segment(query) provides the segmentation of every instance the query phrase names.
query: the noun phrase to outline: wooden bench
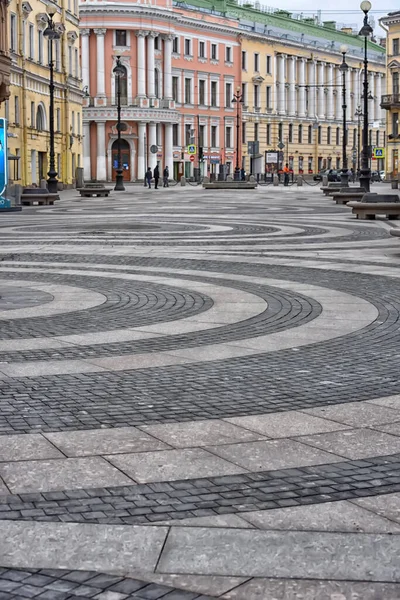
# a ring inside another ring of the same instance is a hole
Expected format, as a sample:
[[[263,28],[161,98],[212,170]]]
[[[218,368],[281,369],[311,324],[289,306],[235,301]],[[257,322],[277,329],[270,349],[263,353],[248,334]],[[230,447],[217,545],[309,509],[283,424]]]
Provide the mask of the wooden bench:
[[[55,200],[60,199],[58,194],[49,193],[47,189],[41,188],[24,188],[23,192],[21,195],[21,202],[22,206],[33,206],[40,205],[38,206],[54,205]]]
[[[108,197],[110,192],[113,188],[106,188],[105,186],[97,184],[87,184],[82,188],[76,188],[80,193],[81,197]]]
[[[365,194],[363,201],[359,202],[349,202],[348,204],[352,209],[352,213],[356,215],[357,218],[362,219],[375,219],[375,215],[385,215],[389,220],[396,219],[400,216],[400,196],[393,194]]]
[[[334,192],[331,194],[332,198],[336,201],[336,204],[340,204],[342,205],[347,203],[352,200],[357,201],[355,200],[360,200],[364,197],[365,193],[365,189],[361,187],[349,187],[347,188],[343,188],[339,190]]]

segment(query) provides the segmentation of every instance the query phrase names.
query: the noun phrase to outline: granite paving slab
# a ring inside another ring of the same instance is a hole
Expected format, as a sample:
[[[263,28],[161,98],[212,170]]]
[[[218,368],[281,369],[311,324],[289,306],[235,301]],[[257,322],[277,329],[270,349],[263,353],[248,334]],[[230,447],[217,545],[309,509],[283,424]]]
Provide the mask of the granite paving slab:
[[[15,436],[0,437],[0,462],[15,461],[32,460],[58,458],[64,458],[64,454],[58,450],[53,444],[48,441],[40,434],[30,434],[22,436],[14,435]]]
[[[335,452],[344,457],[355,459],[367,458],[374,455],[388,455],[400,451],[400,438],[383,432],[375,431],[368,429],[354,429],[352,430],[327,433],[300,437],[301,441],[311,446],[325,450],[329,452]]]
[[[400,410],[396,410],[380,406],[365,402],[359,402],[356,404],[342,404],[334,406],[322,407],[304,410],[308,414],[328,419],[349,425],[353,427],[370,427],[381,424],[390,423],[394,421],[400,421]]]
[[[352,502],[377,514],[386,518],[400,523],[400,492],[371,498],[361,498],[352,500]]]

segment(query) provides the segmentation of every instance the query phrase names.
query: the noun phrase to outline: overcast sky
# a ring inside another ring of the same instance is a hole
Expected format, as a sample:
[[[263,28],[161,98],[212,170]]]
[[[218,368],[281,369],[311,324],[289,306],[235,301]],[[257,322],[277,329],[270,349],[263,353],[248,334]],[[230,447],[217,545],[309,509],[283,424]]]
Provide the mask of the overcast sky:
[[[334,20],[341,24],[348,24],[356,26],[360,26],[362,19],[362,13],[359,7],[361,0],[336,0],[332,2],[309,0],[279,0],[279,2],[275,0],[261,0],[263,4],[282,9],[287,9],[295,13],[302,13],[306,16],[310,16],[317,13],[318,9],[321,9],[322,15],[322,20]],[[372,6],[371,15],[375,20],[376,24],[375,29],[375,35],[383,37],[384,33],[377,20],[391,11],[400,10],[400,4],[399,0],[371,0]],[[323,9],[328,6],[327,10]]]

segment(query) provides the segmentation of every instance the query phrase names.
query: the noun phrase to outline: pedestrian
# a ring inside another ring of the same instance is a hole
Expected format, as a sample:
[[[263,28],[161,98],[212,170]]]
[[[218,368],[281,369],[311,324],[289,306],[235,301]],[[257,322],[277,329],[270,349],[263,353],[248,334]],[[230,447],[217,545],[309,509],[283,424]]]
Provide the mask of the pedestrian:
[[[284,186],[288,186],[289,184],[289,176],[290,170],[289,172],[289,167],[288,163],[286,163],[284,169],[283,167],[284,181]]]
[[[163,174],[163,187],[169,187],[169,169],[167,165],[164,169]]]
[[[160,175],[159,170],[159,168],[157,164],[154,170],[154,175],[155,189],[158,189],[158,183]]]
[[[240,169],[240,173],[241,181],[245,181],[246,177],[246,173],[244,168],[243,167]]]
[[[150,167],[149,166],[146,172],[145,179],[148,185],[148,188],[151,189],[152,172]]]

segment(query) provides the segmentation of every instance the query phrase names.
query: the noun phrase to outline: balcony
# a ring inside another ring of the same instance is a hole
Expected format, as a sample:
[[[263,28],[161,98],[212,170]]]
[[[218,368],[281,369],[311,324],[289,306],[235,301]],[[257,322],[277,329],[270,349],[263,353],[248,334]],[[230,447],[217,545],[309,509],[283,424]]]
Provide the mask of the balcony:
[[[381,108],[386,109],[396,108],[400,108],[400,93],[394,93],[396,94],[387,95],[383,95],[381,98]]]

